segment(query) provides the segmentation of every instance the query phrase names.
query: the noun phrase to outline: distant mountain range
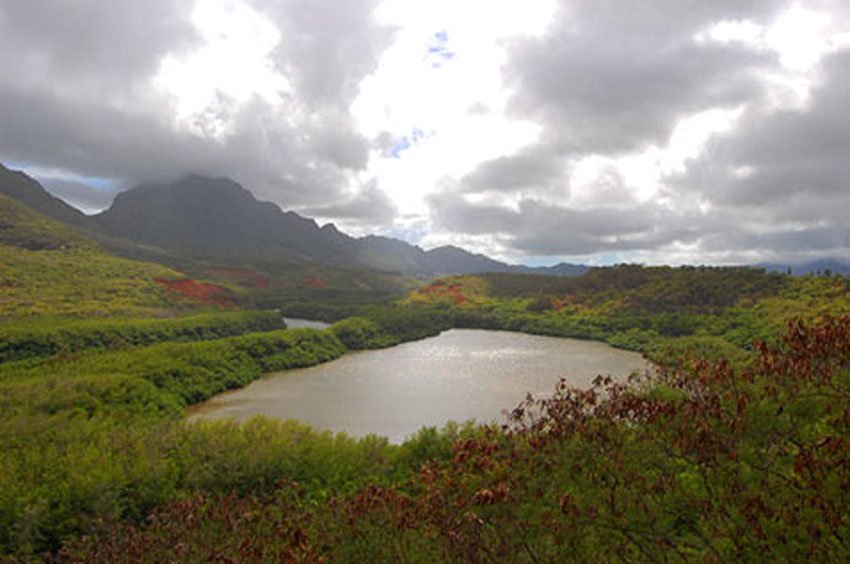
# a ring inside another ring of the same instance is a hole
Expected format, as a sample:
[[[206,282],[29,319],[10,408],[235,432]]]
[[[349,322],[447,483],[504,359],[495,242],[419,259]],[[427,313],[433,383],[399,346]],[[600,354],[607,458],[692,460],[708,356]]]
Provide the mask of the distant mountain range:
[[[771,272],[790,273],[796,276],[800,276],[808,274],[837,274],[846,275],[850,274],[850,262],[843,261],[835,259],[823,259],[806,262],[772,263],[764,263],[756,265]]]
[[[275,204],[259,201],[248,191],[231,179],[189,175],[171,183],[141,185],[118,195],[109,209],[97,215],[87,216],[59,199],[47,193],[39,183],[22,172],[12,171],[0,165],[0,192],[16,199],[41,214],[87,231],[129,241],[135,244],[167,249],[190,257],[228,261],[238,259],[310,263],[339,267],[367,269],[425,277],[490,272],[504,272],[572,276],[584,274],[589,267],[564,263],[549,267],[532,267],[509,264],[453,246],[446,246],[425,250],[400,240],[377,236],[355,238],[340,232],[332,223],[319,227],[315,221],[291,212],[284,212]]]

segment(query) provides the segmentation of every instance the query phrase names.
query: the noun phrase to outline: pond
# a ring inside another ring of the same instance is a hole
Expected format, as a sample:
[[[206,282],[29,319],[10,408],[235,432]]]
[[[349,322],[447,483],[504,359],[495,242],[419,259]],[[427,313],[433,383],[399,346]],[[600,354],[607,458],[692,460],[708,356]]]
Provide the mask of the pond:
[[[327,328],[331,325],[325,322],[305,319],[293,318],[284,318],[287,328],[295,329],[298,328],[308,328],[323,329]]]
[[[362,436],[372,433],[388,437],[393,442],[399,442],[423,426],[441,426],[450,421],[504,422],[504,412],[513,409],[529,392],[536,396],[550,395],[561,376],[577,387],[589,387],[596,376],[604,373],[622,379],[635,370],[645,370],[650,366],[639,354],[613,348],[603,343],[496,331],[453,329],[434,337],[381,350],[350,353],[337,360],[313,367],[272,374],[239,390],[223,393],[191,409],[190,420],[230,417],[241,421],[258,414],[284,419],[297,419],[318,429],[344,431],[353,436]]]

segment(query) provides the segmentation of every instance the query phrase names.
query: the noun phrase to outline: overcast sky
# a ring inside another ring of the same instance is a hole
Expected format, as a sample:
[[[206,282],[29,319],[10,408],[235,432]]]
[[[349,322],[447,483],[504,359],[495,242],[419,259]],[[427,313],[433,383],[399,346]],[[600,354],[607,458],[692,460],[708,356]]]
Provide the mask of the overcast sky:
[[[169,180],[189,172],[232,177],[258,196],[355,234],[386,233],[429,248],[449,242],[507,260],[539,264],[559,262],[734,263],[850,256],[850,4],[847,0],[560,0],[0,0],[0,162],[29,172],[66,199],[90,212],[107,206],[114,192],[144,181]]]

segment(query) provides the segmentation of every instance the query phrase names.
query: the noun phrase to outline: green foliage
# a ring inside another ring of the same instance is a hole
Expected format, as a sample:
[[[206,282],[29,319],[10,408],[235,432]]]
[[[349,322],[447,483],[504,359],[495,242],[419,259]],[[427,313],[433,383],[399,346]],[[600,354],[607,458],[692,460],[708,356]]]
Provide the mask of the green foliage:
[[[457,438],[448,453],[440,437],[429,430],[420,433],[418,446],[434,457],[408,480],[387,485],[379,479],[355,493],[318,499],[300,484],[279,483],[273,493],[245,495],[199,494],[158,509],[143,529],[120,523],[107,525],[94,535],[67,544],[62,555],[75,561],[206,560],[216,557],[235,560],[426,561],[493,561],[546,562],[612,560],[633,561],[846,561],[850,553],[846,540],[850,534],[850,417],[850,318],[828,318],[814,326],[795,321],[775,346],[760,345],[757,357],[744,368],[734,369],[727,363],[693,362],[626,385],[600,380],[592,390],[573,390],[562,384],[551,398],[527,401],[516,409],[509,429],[488,428]]]
[[[11,199],[0,195],[0,320],[42,317],[74,316],[78,317],[137,316],[171,312],[175,310],[197,308],[171,297],[154,281],[158,278],[182,278],[181,274],[163,266],[118,258],[103,251],[65,225],[49,220]]]
[[[625,560],[754,559],[765,553],[795,561],[805,552],[823,560],[840,559],[847,526],[845,417],[849,375],[847,322],[795,327],[789,337],[777,344],[776,335],[787,319],[850,310],[845,278],[783,278],[748,269],[684,269],[625,267],[598,269],[579,279],[499,276],[458,277],[429,285],[430,290],[400,303],[345,302],[348,298],[327,288],[326,303],[285,301],[284,313],[337,322],[331,331],[289,330],[242,334],[279,326],[277,315],[251,312],[153,320],[56,320],[57,315],[135,315],[179,307],[155,288],[143,298],[136,292],[150,282],[151,266],[113,258],[57,232],[59,245],[0,245],[16,259],[0,267],[0,284],[18,284],[2,312],[32,318],[0,329],[0,416],[0,554],[24,557],[64,545],[75,560],[198,560],[218,553],[238,560],[325,557],[334,560],[539,560],[592,559],[604,550]],[[275,371],[327,361],[352,348],[373,348],[433,335],[451,327],[477,327],[602,340],[647,354],[665,368],[656,380],[587,392],[560,390],[548,402],[522,405],[510,430],[450,425],[441,430],[425,429],[398,447],[374,436],[360,439],[311,431],[302,424],[261,419],[187,424],[181,420],[187,406]],[[132,285],[133,290],[88,296],[74,293],[77,282]],[[38,272],[47,277],[45,300],[23,304]],[[774,343],[774,348],[754,348],[757,338]],[[35,242],[51,228],[33,227]],[[241,297],[259,300],[264,289]],[[95,273],[108,273],[100,282],[89,278]],[[714,365],[699,357],[726,359]]]
[[[391,336],[399,342],[403,342],[420,339],[438,334],[442,331],[449,329],[451,325],[449,318],[445,313],[424,308],[412,307],[403,307],[391,305],[383,306],[372,305],[360,308],[357,315],[373,321],[385,333]]]
[[[181,487],[194,487],[203,482],[197,476],[198,463],[213,468],[214,449],[239,435],[250,436],[258,426],[233,429],[231,439],[223,436],[226,426],[184,428],[178,421],[185,405],[197,402],[229,388],[243,386],[267,372],[311,365],[336,358],[344,352],[344,346],[328,331],[301,329],[252,334],[210,341],[160,344],[148,347],[105,352],[96,350],[37,361],[33,360],[0,365],[0,432],[5,438],[0,454],[0,516],[0,545],[19,552],[55,547],[60,540],[89,526],[95,519],[143,516],[151,506],[171,498]],[[272,427],[269,433],[305,439],[304,453],[312,447],[332,451],[354,441],[314,435],[302,426]],[[244,468],[241,473],[223,474],[208,485],[232,488],[263,482],[255,470]],[[189,459],[183,449],[201,434],[210,440]],[[235,450],[218,451],[221,464],[242,464]],[[264,451],[252,439],[244,442],[246,458]],[[311,466],[317,474],[330,468],[326,458]],[[347,454],[340,454],[350,472],[363,462],[348,462]],[[276,478],[305,474],[287,474],[287,467],[279,467]]]
[[[347,348],[353,350],[382,348],[396,344],[396,341],[382,331],[375,322],[359,317],[352,317],[344,319],[333,324],[330,329]]]
[[[388,344],[395,344],[436,335],[453,326],[449,313],[445,311],[425,306],[390,304],[337,304],[329,303],[323,304],[306,303],[283,308],[283,314],[295,317],[303,317],[330,322],[334,322],[353,317],[364,319],[372,323],[379,332],[387,336]],[[388,346],[379,341],[377,347]]]
[[[789,282],[787,277],[759,269],[743,267],[648,267],[624,264],[613,267],[594,268],[579,277],[543,277],[528,275],[500,274],[481,274],[492,296],[505,298],[535,295],[547,295],[566,298],[571,304],[596,305],[615,298],[624,310],[636,312],[650,312],[712,313],[737,304],[744,300],[776,295]]]
[[[0,399],[0,405],[11,410],[21,403],[15,396],[15,390],[33,388],[32,397],[26,404],[29,409],[51,410],[46,406],[53,395],[49,390],[58,385],[88,390],[87,380],[99,378],[104,382],[104,394],[108,392],[118,374],[146,380],[180,400],[184,405],[198,402],[224,390],[242,386],[268,372],[312,365],[339,357],[346,349],[331,332],[311,329],[296,329],[252,334],[209,341],[159,344],[148,347],[107,352],[93,351],[48,360],[43,363],[22,362],[0,365],[0,389],[8,390]],[[69,401],[67,392],[63,401]]]
[[[70,319],[41,319],[0,327],[0,363],[38,356],[48,356],[59,353],[70,353],[92,348],[105,349],[126,346],[143,346],[165,341],[187,341],[206,340],[252,332],[267,331],[284,328],[279,313],[266,311],[258,312],[243,311],[214,313],[167,319],[124,319],[116,318],[76,320]]]
[[[850,313],[850,281],[845,278],[802,277],[796,278],[767,273],[759,269],[735,267],[641,267],[634,264],[606,268],[596,268],[579,277],[554,277],[506,274],[450,277],[419,289],[401,303],[403,308],[434,312],[447,317],[453,327],[497,329],[563,337],[599,340],[619,347],[642,352],[655,361],[678,356],[689,351],[711,358],[724,358],[740,363],[752,355],[754,341],[773,339],[790,318],[813,319],[820,315]],[[448,301],[445,289],[464,299]]]

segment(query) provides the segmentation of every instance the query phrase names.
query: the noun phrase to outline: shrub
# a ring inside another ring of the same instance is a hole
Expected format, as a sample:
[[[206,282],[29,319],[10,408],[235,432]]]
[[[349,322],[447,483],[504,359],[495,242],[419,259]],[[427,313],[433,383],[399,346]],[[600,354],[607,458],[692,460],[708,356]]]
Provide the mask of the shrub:
[[[348,348],[353,350],[382,348],[396,344],[397,341],[384,333],[374,321],[359,317],[351,317],[332,324],[330,329],[343,344]]]

